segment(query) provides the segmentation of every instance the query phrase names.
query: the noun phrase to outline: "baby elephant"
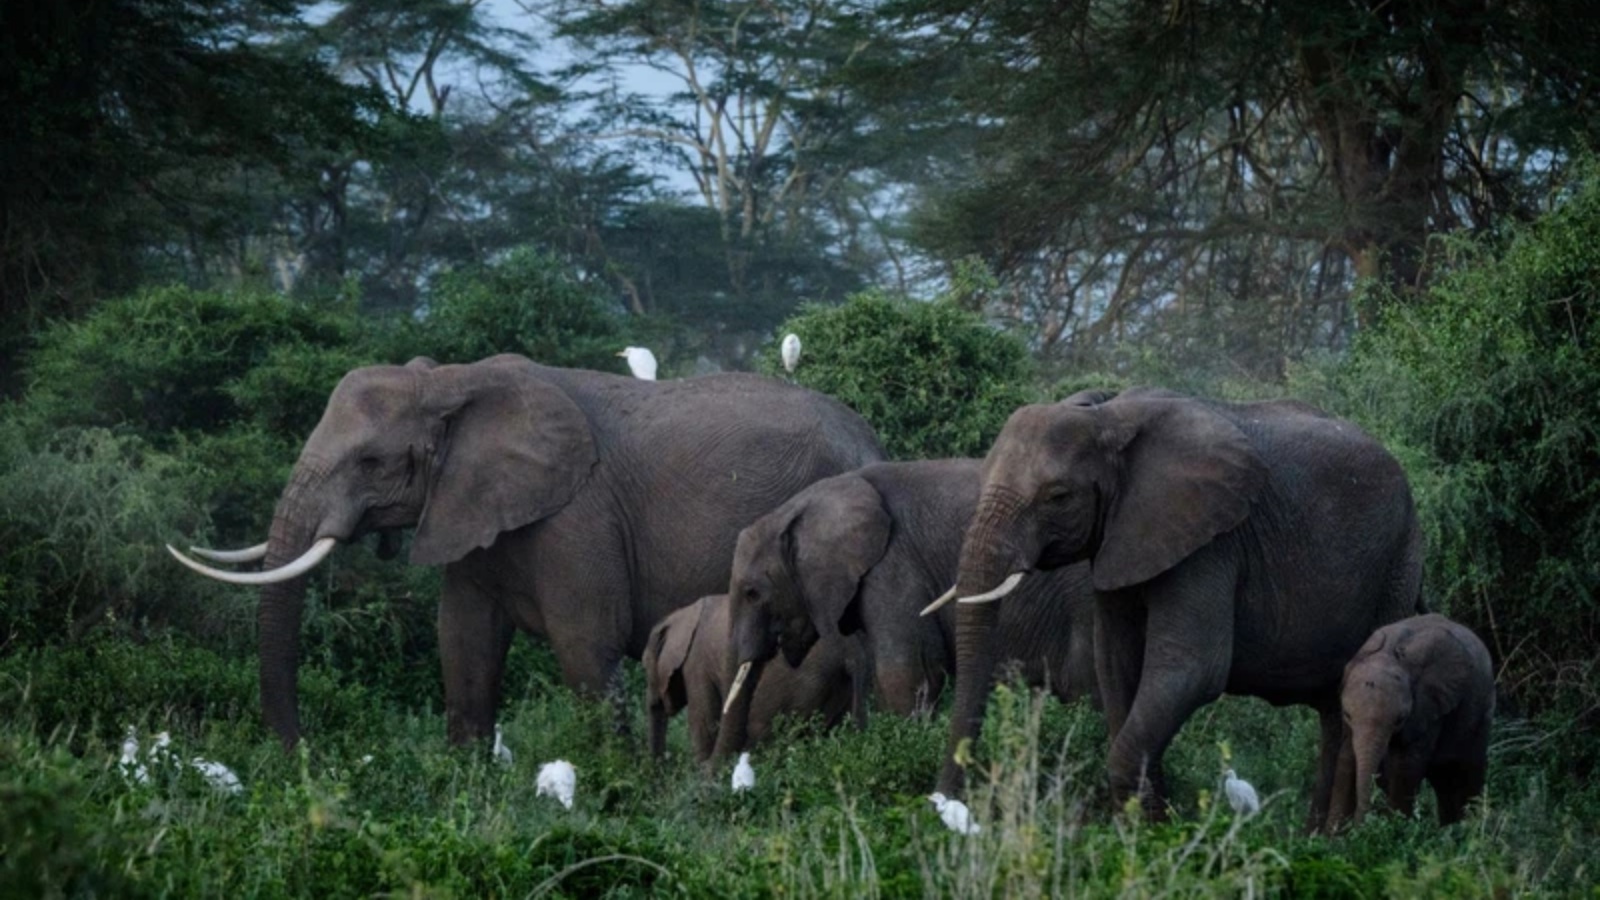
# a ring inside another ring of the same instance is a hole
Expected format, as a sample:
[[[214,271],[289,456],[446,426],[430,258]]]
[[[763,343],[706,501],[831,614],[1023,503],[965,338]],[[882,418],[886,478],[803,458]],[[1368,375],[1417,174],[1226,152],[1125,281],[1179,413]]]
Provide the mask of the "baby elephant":
[[[723,702],[733,677],[728,664],[729,605],[725,593],[704,597],[693,604],[675,611],[653,627],[642,659],[647,678],[646,699],[650,717],[650,750],[658,758],[664,753],[668,720],[680,710],[688,709],[690,739],[697,760],[704,762],[712,755]],[[774,719],[781,714],[821,712],[825,728],[837,724],[859,695],[853,687],[857,666],[852,658],[854,638],[820,641],[797,669],[778,659],[758,683],[750,711],[749,744],[756,744],[769,733]],[[854,706],[858,719],[864,718],[864,708]]]
[[[1494,704],[1494,677],[1488,650],[1471,630],[1440,615],[1430,614],[1401,620],[1375,631],[1345,668],[1341,691],[1345,730],[1329,824],[1337,827],[1352,815],[1358,824],[1369,810],[1373,778],[1379,774],[1392,807],[1409,816],[1424,778],[1435,788],[1441,825],[1460,821],[1469,802],[1481,793],[1485,782],[1490,727]]]

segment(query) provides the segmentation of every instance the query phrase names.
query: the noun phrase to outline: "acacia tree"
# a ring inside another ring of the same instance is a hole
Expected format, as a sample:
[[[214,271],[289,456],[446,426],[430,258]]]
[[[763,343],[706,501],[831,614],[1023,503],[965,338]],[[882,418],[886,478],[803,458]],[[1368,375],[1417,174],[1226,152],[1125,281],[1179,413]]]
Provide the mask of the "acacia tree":
[[[595,139],[617,142],[652,159],[691,187],[702,216],[656,204],[656,217],[671,213],[681,234],[715,238],[722,259],[721,293],[731,295],[733,303],[711,303],[719,320],[765,329],[800,298],[835,299],[859,284],[860,274],[882,258],[884,232],[861,226],[862,197],[871,194],[862,157],[855,151],[867,114],[842,87],[838,75],[871,51],[872,42],[858,8],[825,0],[719,0],[715,2],[564,0],[550,8],[560,34],[580,48],[585,60],[567,73],[602,86],[587,95]],[[637,311],[654,310],[664,299],[645,282],[663,274],[658,269],[619,273]],[[625,88],[623,71],[638,66],[675,88],[665,96]]]
[[[922,243],[947,258],[979,253],[1005,277],[999,311],[1031,329],[1039,347],[1074,349],[1142,329],[1170,337],[1199,310],[1205,331],[1241,318],[1264,332],[1262,363],[1310,343],[1338,343],[1348,331],[1345,298],[1354,275],[1375,278],[1406,295],[1428,277],[1428,235],[1460,226],[1483,227],[1537,210],[1575,146],[1593,129],[1580,114],[1567,121],[1582,127],[1556,139],[1554,98],[1583,106],[1594,49],[1570,37],[1546,42],[1568,4],[1433,0],[1404,4],[1359,0],[1328,3],[1112,0],[1065,4],[1025,1],[906,0],[894,4],[913,59],[900,81],[953,99],[928,111],[969,132],[948,188],[923,191],[919,222]]]

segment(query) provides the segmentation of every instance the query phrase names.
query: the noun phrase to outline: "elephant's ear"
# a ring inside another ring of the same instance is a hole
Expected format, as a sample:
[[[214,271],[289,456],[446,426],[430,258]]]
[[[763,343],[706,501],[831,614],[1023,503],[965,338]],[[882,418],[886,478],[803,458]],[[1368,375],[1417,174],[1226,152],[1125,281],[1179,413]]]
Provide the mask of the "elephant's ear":
[[[411,562],[425,566],[454,562],[476,548],[491,546],[500,534],[552,515],[570,501],[599,459],[586,415],[560,390],[511,361],[442,366],[420,373],[423,414],[433,417],[432,430],[437,442],[428,455],[432,460],[427,500],[412,543]]]
[[[1104,524],[1102,542],[1092,562],[1093,583],[1098,590],[1111,591],[1146,582],[1171,568],[1213,539],[1243,523],[1265,482],[1266,468],[1242,431],[1223,416],[1190,399],[1172,395],[1129,392],[1097,408],[1107,419],[1102,441],[1120,461],[1120,479]]]
[[[855,603],[861,580],[885,554],[892,522],[875,487],[859,477],[847,476],[833,480],[812,493],[788,529],[798,582],[814,625],[825,635],[829,627],[847,636],[861,628],[859,603]]]
[[[674,682],[681,679],[681,671],[686,662],[709,605],[708,598],[702,598],[693,605],[670,615],[655,626],[650,636],[648,649],[654,660],[647,673],[658,696],[669,702],[669,709],[683,705],[671,703]]]
[[[1468,690],[1468,671],[1461,664],[1459,645],[1454,636],[1440,629],[1419,629],[1411,631],[1395,643],[1393,653],[1403,671],[1407,672],[1413,680],[1413,709],[1407,723],[1408,736],[1414,739],[1417,733],[1426,733],[1439,719],[1455,710]]]

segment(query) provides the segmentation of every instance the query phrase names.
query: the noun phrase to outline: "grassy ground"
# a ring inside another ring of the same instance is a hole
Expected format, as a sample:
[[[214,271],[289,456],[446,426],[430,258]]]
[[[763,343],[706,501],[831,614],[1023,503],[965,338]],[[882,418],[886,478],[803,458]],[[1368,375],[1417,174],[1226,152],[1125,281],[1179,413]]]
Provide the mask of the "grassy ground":
[[[944,722],[874,717],[868,731],[816,735],[797,728],[755,754],[759,786],[747,796],[728,793],[726,769],[705,776],[689,760],[681,723],[674,723],[672,758],[658,767],[642,752],[642,712],[633,737],[614,735],[604,710],[555,687],[548,655],[519,641],[515,682],[502,718],[515,763],[497,767],[483,753],[449,748],[433,700],[350,681],[315,665],[303,671],[303,710],[311,737],[298,754],[285,755],[259,725],[253,657],[227,657],[174,638],[139,645],[120,637],[72,647],[18,652],[0,660],[0,896],[604,896],[835,897],[944,896],[1600,896],[1593,885],[1600,860],[1600,792],[1564,773],[1549,749],[1574,738],[1560,729],[1507,720],[1498,726],[1488,798],[1481,813],[1451,830],[1388,816],[1335,841],[1300,835],[1316,740],[1312,714],[1232,697],[1199,712],[1166,758],[1177,815],[1157,826],[1108,811],[1099,786],[1105,731],[1095,711],[1004,688],[997,693],[975,769],[973,805],[985,831],[970,839],[944,831],[927,799],[943,746]],[[218,796],[193,774],[158,773],[149,786],[130,786],[116,766],[121,734],[128,723],[146,734],[168,728],[180,753],[225,761],[247,785],[240,797]],[[1267,801],[1262,815],[1241,823],[1213,799],[1225,764],[1253,782]],[[559,756],[577,765],[580,786],[572,812],[534,794],[538,764]]]

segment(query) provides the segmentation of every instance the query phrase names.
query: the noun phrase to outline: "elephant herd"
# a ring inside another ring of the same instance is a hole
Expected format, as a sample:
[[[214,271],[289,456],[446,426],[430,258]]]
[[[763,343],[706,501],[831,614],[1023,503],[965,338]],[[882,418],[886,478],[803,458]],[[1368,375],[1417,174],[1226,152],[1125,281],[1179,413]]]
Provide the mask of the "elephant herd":
[[[698,759],[729,758],[766,735],[777,715],[799,711],[865,722],[867,699],[897,715],[926,710],[954,678],[949,743],[937,790],[953,797],[964,788],[957,748],[977,738],[993,681],[1003,667],[1065,699],[1088,694],[1104,712],[1110,737],[1107,765],[1113,803],[1136,797],[1156,817],[1166,813],[1162,754],[1189,715],[1224,692],[1310,706],[1320,714],[1320,753],[1309,826],[1330,829],[1367,811],[1374,777],[1399,809],[1409,810],[1422,779],[1435,786],[1442,821],[1453,821],[1482,788],[1494,676],[1481,642],[1449,619],[1421,614],[1422,539],[1407,481],[1395,458],[1356,426],[1294,401],[1228,405],[1159,390],[1093,391],[1015,411],[984,458],[888,462],[870,426],[833,398],[774,379],[738,373],[656,382],[550,367],[508,354],[465,365],[413,362],[352,370],[335,388],[278,501],[267,543],[245,551],[194,551],[222,563],[262,560],[261,572],[210,567],[172,552],[185,564],[219,580],[259,585],[260,686],[264,719],[288,748],[298,742],[297,673],[305,574],[337,544],[378,532],[380,552],[396,552],[399,530],[412,528],[411,562],[444,567],[438,626],[450,740],[460,744],[493,735],[509,644],[517,629],[548,638],[569,687],[618,700],[622,659],[644,659],[652,751],[663,751],[668,717],[687,709],[690,742]]]

